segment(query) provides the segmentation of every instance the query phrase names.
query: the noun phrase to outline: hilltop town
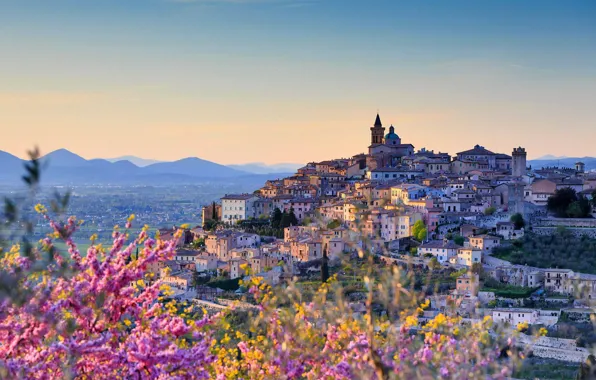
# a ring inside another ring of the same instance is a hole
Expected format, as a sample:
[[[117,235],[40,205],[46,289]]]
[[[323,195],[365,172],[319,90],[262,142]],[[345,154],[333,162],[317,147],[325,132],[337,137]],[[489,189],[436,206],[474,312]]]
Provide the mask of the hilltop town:
[[[423,316],[430,318],[454,305],[456,314],[472,321],[490,315],[495,322],[526,331],[534,326],[548,326],[554,332],[538,342],[527,340],[535,354],[542,357],[582,363],[588,355],[587,341],[596,340],[593,336],[581,338],[581,333],[565,335],[554,333],[562,322],[585,323],[594,313],[590,302],[596,295],[596,270],[583,271],[578,255],[585,250],[593,255],[596,244],[596,221],[593,217],[596,193],[596,173],[586,172],[581,161],[572,168],[557,167],[533,168],[526,166],[527,151],[522,147],[514,147],[510,154],[496,153],[479,144],[453,155],[439,151],[419,149],[401,139],[393,125],[386,130],[378,114],[370,130],[368,152],[349,157],[308,163],[290,177],[267,181],[264,186],[252,193],[227,195],[202,209],[203,225],[187,229],[174,260],[159,268],[163,280],[173,286],[181,298],[192,298],[210,307],[223,307],[243,291],[237,281],[256,274],[272,285],[279,285],[290,279],[310,280],[320,272],[323,264],[345,262],[334,269],[338,274],[357,277],[358,252],[371,252],[379,265],[399,265],[433,275],[439,286]],[[571,267],[558,266],[557,252],[531,258],[531,248],[543,238],[553,241],[581,241],[584,245],[561,259]],[[553,209],[564,193],[569,196],[562,212]],[[159,231],[163,239],[173,235],[175,229]],[[356,300],[353,311],[360,310]]]

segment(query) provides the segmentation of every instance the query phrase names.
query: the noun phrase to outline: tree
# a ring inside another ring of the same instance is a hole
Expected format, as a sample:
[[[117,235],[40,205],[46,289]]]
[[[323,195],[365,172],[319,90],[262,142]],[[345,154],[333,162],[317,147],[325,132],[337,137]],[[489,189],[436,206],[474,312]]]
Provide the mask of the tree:
[[[329,229],[333,229],[338,228],[341,224],[341,222],[339,220],[335,219],[328,223],[327,228]]]
[[[441,266],[436,257],[432,257],[430,260],[428,265],[430,269],[435,270],[435,269],[439,269]]]
[[[281,227],[280,226],[283,215],[280,209],[276,207],[273,212],[273,214],[271,220],[271,226],[276,229]]]
[[[511,222],[514,223],[514,227],[517,231],[525,226],[525,222],[522,214],[520,213],[516,213],[512,215],[510,219]]]
[[[299,222],[296,216],[293,208],[291,208],[288,216],[289,220],[291,226],[298,226],[299,224]]]
[[[464,237],[460,235],[455,235],[457,236],[453,237],[453,240],[455,244],[462,246],[464,245],[465,239]]]
[[[282,214],[281,222],[279,228],[284,229],[291,226],[296,226],[298,225],[298,221],[294,213],[293,207],[292,209],[291,207],[290,212],[286,213],[285,210]]]
[[[220,218],[218,218],[217,209],[215,201],[213,202],[212,203],[212,215],[211,219],[215,221],[216,221]]]
[[[571,203],[567,209],[566,214],[571,218],[581,218],[583,214],[582,209],[580,204],[577,200],[576,202]]]
[[[596,189],[594,189],[591,194],[591,199],[593,207],[596,208]]]
[[[327,252],[327,246],[326,244],[323,250],[323,253],[321,265],[321,277],[322,283],[326,283],[330,276],[329,275],[328,259]]]
[[[577,196],[577,201],[572,202],[568,207],[566,211],[566,215],[571,218],[583,218],[587,217],[591,214],[592,208],[589,200],[582,195]]]
[[[194,240],[191,244],[191,245],[194,249],[198,249],[204,247],[205,245],[205,238],[201,238]]]
[[[211,219],[207,219],[209,220],[206,220],[203,226],[203,229],[207,231],[210,231],[215,229],[219,223],[218,221]]]
[[[479,277],[484,277],[484,268],[482,263],[473,263],[471,269],[472,273],[479,275]]]
[[[417,220],[412,228],[412,235],[415,239],[419,241],[424,241],[422,240],[426,239],[427,233],[427,229],[422,220]]]
[[[575,190],[568,187],[567,187],[556,190],[554,195],[548,198],[547,207],[549,211],[554,213],[558,217],[568,217],[568,210],[571,204],[578,200],[577,194]]]
[[[592,209],[590,201],[584,196],[583,195],[579,195],[578,200],[579,206],[582,213],[582,217],[588,217],[591,215]]]
[[[208,282],[209,278],[209,276],[207,276],[203,277],[199,272],[195,271],[193,272],[192,281],[192,285],[196,288],[205,283]]]
[[[112,248],[107,250],[98,245],[92,245],[83,259],[72,237],[80,225],[74,216],[64,221],[51,219],[41,204],[37,208],[55,232],[50,236],[59,236],[69,249],[70,256],[62,257],[55,250],[53,259],[61,264],[50,267],[40,274],[43,281],[31,279],[21,282],[22,289],[28,292],[27,298],[15,303],[3,299],[3,312],[0,316],[0,341],[1,371],[8,378],[81,378],[92,377],[168,378],[180,376],[178,369],[184,368],[184,378],[205,378],[209,376],[208,368],[214,360],[210,352],[211,335],[203,328],[211,318],[189,312],[194,320],[179,317],[179,308],[184,306],[173,301],[167,307],[165,302],[158,302],[158,297],[171,295],[169,288],[159,281],[153,283],[153,277],[145,271],[148,266],[172,259],[183,230],[178,230],[172,240],[162,241],[150,239],[145,228],[136,238],[129,239],[132,216],[126,224],[126,230],[113,232]],[[0,271],[22,270],[26,268],[25,256],[15,260],[0,260]],[[54,243],[53,238],[46,237],[40,250],[50,253]],[[140,250],[138,257],[125,264],[138,246]],[[60,268],[68,269],[69,277],[58,276]],[[10,252],[18,257],[20,248],[16,245]],[[184,336],[193,337],[181,344]]]
[[[485,209],[484,212],[485,215],[492,215],[496,212],[496,208],[494,207],[489,207]]]

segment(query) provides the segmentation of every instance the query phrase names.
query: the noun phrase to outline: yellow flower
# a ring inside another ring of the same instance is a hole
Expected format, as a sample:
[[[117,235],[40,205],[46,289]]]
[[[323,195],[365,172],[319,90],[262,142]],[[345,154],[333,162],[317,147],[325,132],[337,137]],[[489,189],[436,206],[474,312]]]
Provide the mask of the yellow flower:
[[[131,326],[132,322],[130,320],[126,319],[123,321],[126,326],[129,327]]]
[[[418,319],[417,317],[412,315],[413,316],[410,316],[406,317],[405,324],[406,327],[412,327],[418,325]]]
[[[545,328],[540,328],[539,333],[540,336],[546,336],[548,332],[549,331]]]
[[[528,323],[526,322],[522,322],[517,325],[517,330],[520,332],[526,331],[529,327]]]
[[[128,217],[127,221],[130,222],[131,222],[135,219],[135,215],[133,214],[132,214]]]
[[[10,250],[10,254],[14,254],[13,255],[19,254],[20,250],[20,244],[16,244],[12,246]]]
[[[41,204],[37,204],[35,207],[35,211],[40,214],[44,214],[48,211],[47,210],[45,206]]]

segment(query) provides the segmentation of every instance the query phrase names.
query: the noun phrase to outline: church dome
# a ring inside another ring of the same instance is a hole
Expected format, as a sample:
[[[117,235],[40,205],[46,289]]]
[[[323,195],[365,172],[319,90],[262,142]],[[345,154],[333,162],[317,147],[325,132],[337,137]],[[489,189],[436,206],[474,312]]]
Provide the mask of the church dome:
[[[385,135],[385,139],[388,140],[395,140],[399,139],[399,136],[396,134],[393,126],[390,126],[389,131],[389,133]]]

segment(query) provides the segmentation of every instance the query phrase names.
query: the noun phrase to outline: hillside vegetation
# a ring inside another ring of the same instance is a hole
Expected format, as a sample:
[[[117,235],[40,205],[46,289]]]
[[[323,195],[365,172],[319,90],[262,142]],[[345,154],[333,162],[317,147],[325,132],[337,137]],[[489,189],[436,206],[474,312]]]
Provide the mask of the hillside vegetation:
[[[529,233],[519,240],[508,246],[498,247],[493,251],[493,256],[517,264],[526,265],[543,268],[567,268],[579,272],[596,274],[596,239],[592,239],[585,236],[578,238],[568,231],[561,229],[552,235],[548,236],[543,236]]]

